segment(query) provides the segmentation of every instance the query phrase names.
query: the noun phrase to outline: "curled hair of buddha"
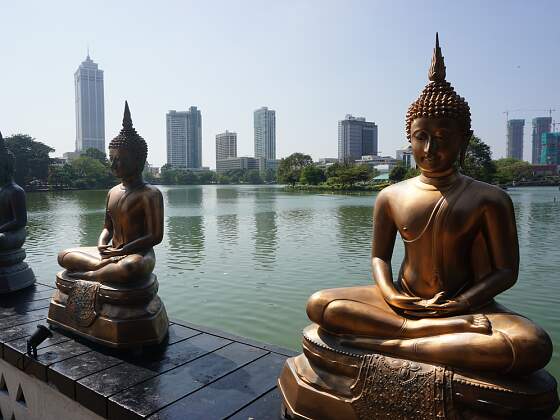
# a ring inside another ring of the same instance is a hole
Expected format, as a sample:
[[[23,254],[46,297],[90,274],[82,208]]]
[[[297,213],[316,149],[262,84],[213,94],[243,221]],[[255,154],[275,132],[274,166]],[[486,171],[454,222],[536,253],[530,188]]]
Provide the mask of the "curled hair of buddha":
[[[0,160],[2,168],[9,174],[12,175],[14,174],[15,164],[15,156],[7,147],[1,133],[0,134]]]
[[[436,44],[434,50],[431,64],[428,75],[430,81],[425,87],[418,98],[410,106],[406,115],[406,133],[410,142],[411,137],[411,124],[417,118],[451,118],[459,122],[464,131],[465,137],[465,143],[461,150],[460,163],[463,164],[465,154],[468,141],[472,135],[471,126],[471,119],[470,108],[465,99],[457,94],[451,84],[445,80],[446,74],[446,69],[443,56],[439,44],[439,38],[436,32]]]
[[[138,164],[140,172],[144,167],[147,157],[147,145],[144,139],[139,135],[134,127],[133,128],[129,107],[127,101],[125,101],[125,106],[123,120],[123,127],[120,132],[109,144],[109,149],[128,149],[134,156]]]

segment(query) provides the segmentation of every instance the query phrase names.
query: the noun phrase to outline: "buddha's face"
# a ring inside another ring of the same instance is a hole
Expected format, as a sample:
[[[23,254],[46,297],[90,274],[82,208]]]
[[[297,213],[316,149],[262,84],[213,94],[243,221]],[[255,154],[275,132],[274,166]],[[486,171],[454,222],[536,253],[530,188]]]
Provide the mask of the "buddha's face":
[[[109,155],[111,166],[111,171],[117,178],[124,179],[130,178],[138,175],[139,174],[137,158],[129,149],[123,148],[116,149],[109,149]]]
[[[458,158],[461,150],[465,142],[465,132],[457,120],[450,118],[416,118],[411,125],[411,143],[413,155],[417,165],[423,173],[430,174],[434,174],[444,172],[451,168]]]

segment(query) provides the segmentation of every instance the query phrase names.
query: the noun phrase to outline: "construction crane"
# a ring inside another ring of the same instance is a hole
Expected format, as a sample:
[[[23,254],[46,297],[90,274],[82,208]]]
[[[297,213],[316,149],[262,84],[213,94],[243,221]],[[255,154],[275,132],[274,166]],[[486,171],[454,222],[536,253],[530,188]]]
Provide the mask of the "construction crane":
[[[502,113],[506,115],[506,122],[509,121],[509,114],[515,112],[548,112],[550,118],[553,115],[551,114],[557,110],[555,109],[550,108],[548,109],[523,109],[507,110]]]

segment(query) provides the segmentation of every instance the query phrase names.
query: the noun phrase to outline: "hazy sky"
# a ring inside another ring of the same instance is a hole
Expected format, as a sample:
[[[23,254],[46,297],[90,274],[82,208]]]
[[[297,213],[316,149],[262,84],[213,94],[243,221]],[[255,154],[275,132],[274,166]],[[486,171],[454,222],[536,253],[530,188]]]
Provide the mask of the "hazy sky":
[[[149,144],[149,162],[159,165],[166,162],[165,115],[169,109],[184,110],[194,104],[203,111],[203,165],[215,167],[215,134],[227,130],[238,132],[238,155],[253,155],[253,111],[263,105],[276,110],[278,158],[297,151],[311,154],[314,159],[337,156],[337,121],[350,113],[378,123],[380,153],[392,155],[406,141],[404,129],[405,110],[426,84],[435,31],[439,31],[449,81],[471,105],[474,132],[491,145],[495,158],[505,155],[505,110],[557,108],[552,118],[560,120],[560,1],[149,1],[2,1],[0,5],[0,130],[3,134],[26,133],[55,148],[55,156],[74,149],[75,137],[74,90],[73,73],[85,57],[88,43],[91,57],[105,72],[106,144],[120,131],[124,99],[128,99],[135,127]],[[544,111],[513,112],[510,117],[526,117],[524,159],[530,159],[530,118],[548,114]]]

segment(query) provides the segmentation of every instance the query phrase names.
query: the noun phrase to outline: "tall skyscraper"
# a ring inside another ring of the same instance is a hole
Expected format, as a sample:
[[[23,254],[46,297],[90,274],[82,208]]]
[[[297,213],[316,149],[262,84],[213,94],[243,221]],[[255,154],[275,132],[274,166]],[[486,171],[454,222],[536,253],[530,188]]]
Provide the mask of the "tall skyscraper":
[[[237,157],[237,133],[231,132],[227,131],[216,135],[216,162],[226,159],[231,158]]]
[[[541,162],[541,156],[542,134],[551,132],[552,118],[550,117],[537,117],[532,120],[532,164],[537,164],[541,163],[545,164],[547,162]]]
[[[549,164],[560,165],[560,132],[549,132],[543,134],[541,138],[541,153],[540,164]]]
[[[507,121],[507,157],[522,160],[523,158],[523,142],[524,128],[525,120],[521,119],[511,119]]]
[[[180,111],[170,110],[166,115],[167,158],[167,164],[176,168],[189,168],[196,169],[202,167],[202,121],[201,112],[195,106],[191,106],[188,111]]]
[[[270,160],[276,159],[276,149],[275,110],[269,110],[266,106],[254,111],[254,158],[264,158]]]
[[[82,62],[74,74],[75,86],[76,137],[76,152],[84,152],[90,148],[95,148],[105,153],[104,101],[104,76],[103,71],[98,68],[98,64],[94,63],[88,54],[84,62]]]
[[[378,126],[373,122],[368,122],[362,117],[354,117],[348,113],[344,120],[339,121],[338,126],[338,158],[340,161],[353,160],[359,160],[363,156],[374,155],[378,155]]]

